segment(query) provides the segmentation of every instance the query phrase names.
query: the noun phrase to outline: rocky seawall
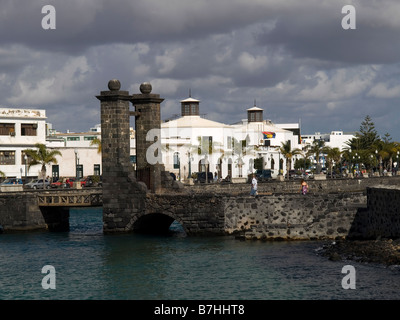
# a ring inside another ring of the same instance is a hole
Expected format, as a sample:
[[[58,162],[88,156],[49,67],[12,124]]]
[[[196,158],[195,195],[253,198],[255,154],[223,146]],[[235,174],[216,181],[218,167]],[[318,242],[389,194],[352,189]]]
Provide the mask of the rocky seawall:
[[[400,265],[400,239],[393,240],[391,239],[381,239],[379,240],[342,240],[334,241],[323,246],[319,252],[322,255],[333,261],[345,261],[349,260],[364,263],[373,263],[382,264],[387,266]]]

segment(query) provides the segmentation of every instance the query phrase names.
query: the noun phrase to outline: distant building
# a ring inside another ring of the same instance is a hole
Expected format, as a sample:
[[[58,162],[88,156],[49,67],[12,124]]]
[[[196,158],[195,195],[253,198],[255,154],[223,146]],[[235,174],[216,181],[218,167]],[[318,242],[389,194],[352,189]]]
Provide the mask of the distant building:
[[[61,177],[76,177],[80,178],[92,175],[101,175],[102,170],[101,165],[101,152],[98,152],[98,145],[92,144],[93,140],[97,139],[101,141],[101,125],[99,124],[85,132],[73,132],[61,133],[54,130],[47,136],[46,147],[58,150],[62,153],[62,157],[57,165],[52,165],[52,175],[53,179]],[[134,130],[131,128],[131,156],[133,161],[135,153],[135,147]]]
[[[174,173],[182,179],[188,178],[192,173],[208,171],[216,174],[218,178],[245,178],[255,171],[254,164],[256,159],[262,159],[262,168],[272,169],[274,177],[280,172],[286,175],[286,161],[279,149],[283,143],[290,142],[291,149],[303,149],[316,140],[323,140],[329,146],[343,150],[347,141],[355,136],[351,134],[345,134],[341,131],[333,131],[329,134],[301,135],[299,123],[286,123],[276,124],[269,120],[264,120],[264,110],[256,105],[246,110],[247,118],[232,124],[226,124],[206,119],[200,115],[200,100],[190,97],[181,101],[181,117],[161,123],[161,133],[162,159],[166,170]],[[30,159],[25,159],[24,150],[34,148],[35,143],[43,143],[49,148],[58,150],[62,153],[61,157],[57,156],[58,163],[47,167],[47,174],[54,179],[61,177],[82,177],[101,174],[101,155],[98,151],[98,146],[91,144],[94,139],[101,139],[101,128],[100,123],[86,132],[57,132],[46,120],[45,110],[0,108],[0,169],[9,177],[38,177],[40,173],[40,165],[26,169]],[[135,144],[135,131],[131,128],[131,160],[134,168],[136,155]],[[294,161],[290,164],[293,168]]]
[[[325,146],[333,148],[339,148],[340,152],[348,148],[347,142],[356,137],[354,133],[345,133],[342,131],[332,131],[329,133],[322,134],[318,132],[312,135],[302,135],[302,145],[304,150],[307,146],[311,146],[315,141],[324,141]],[[319,159],[320,163],[324,168],[326,161],[325,154],[321,154]],[[311,161],[315,161],[315,157],[311,157]]]
[[[221,178],[228,176],[232,178],[247,178],[247,175],[254,172],[254,159],[263,158],[263,169],[271,168],[275,170],[277,176],[279,168],[285,170],[284,160],[279,151],[283,142],[290,141],[292,149],[298,147],[300,139],[293,131],[282,128],[268,120],[263,120],[263,109],[256,106],[247,109],[247,119],[230,125],[202,118],[199,107],[200,101],[191,97],[181,101],[181,117],[173,120],[166,121],[161,124],[161,132],[163,161],[166,170],[174,173],[185,179],[193,173],[209,171]],[[292,124],[288,127],[300,128],[297,124]]]
[[[11,108],[0,108],[0,170],[8,177],[13,177],[20,178],[33,176],[37,176],[40,170],[40,166],[33,166],[28,171],[29,158],[25,156],[24,150],[29,149],[33,149],[36,143],[40,143],[45,144],[46,140],[46,114],[45,110],[37,109]]]
[[[315,140],[320,140],[324,141],[326,146],[328,146],[332,148],[339,148],[342,152],[349,145],[345,144],[351,140],[351,139],[355,138],[355,133],[345,133],[342,131],[331,131],[330,133],[326,133],[322,134],[318,132],[312,135],[303,135],[301,136],[303,145],[312,145]]]

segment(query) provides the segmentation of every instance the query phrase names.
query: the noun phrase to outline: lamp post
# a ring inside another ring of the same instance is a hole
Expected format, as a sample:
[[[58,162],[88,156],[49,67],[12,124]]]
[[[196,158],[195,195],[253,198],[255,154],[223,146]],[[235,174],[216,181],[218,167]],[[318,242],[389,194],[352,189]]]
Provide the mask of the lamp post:
[[[378,159],[378,150],[375,150],[375,151],[377,162],[379,161],[379,175],[381,175],[382,174],[381,169],[381,164],[379,160]]]
[[[25,184],[27,180],[27,160],[28,158],[26,154],[24,155],[25,165]]]
[[[180,156],[178,152],[178,160],[179,174],[178,172],[179,176],[179,181],[181,181],[181,173],[180,160]]]
[[[77,149],[74,149],[75,157],[75,170],[76,176],[75,174],[76,180],[77,182],[78,178],[78,153]]]
[[[371,174],[370,172],[372,178],[373,175],[373,170],[372,166],[373,160],[373,155],[372,154],[370,155],[371,159]]]
[[[358,159],[359,159],[357,152],[355,154],[355,162],[356,174],[356,178],[359,174],[359,163]]]
[[[188,152],[188,179],[192,178],[191,177],[191,154],[189,150]]]
[[[278,151],[279,163],[278,168],[279,166],[279,175],[283,175],[281,173],[281,164],[280,151]]]
[[[179,171],[178,170],[179,174],[178,172],[179,177],[179,181],[181,180],[181,176],[180,163],[180,156],[179,152],[175,152],[174,155],[174,169],[178,169]]]
[[[352,166],[351,162],[352,154],[351,156],[352,151],[350,148],[349,153],[349,162],[348,167],[349,177],[352,178],[352,170],[351,166]]]
[[[397,176],[397,173],[399,169],[399,156],[400,152],[398,150],[397,152],[397,160],[396,173]]]

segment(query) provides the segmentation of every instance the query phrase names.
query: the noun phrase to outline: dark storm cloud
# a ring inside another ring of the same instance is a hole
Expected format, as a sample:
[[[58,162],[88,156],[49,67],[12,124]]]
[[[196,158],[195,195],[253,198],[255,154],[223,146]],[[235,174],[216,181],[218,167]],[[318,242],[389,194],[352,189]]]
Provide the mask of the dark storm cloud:
[[[257,38],[260,45],[281,47],[295,58],[310,58],[325,61],[339,62],[345,64],[380,64],[400,62],[400,26],[396,23],[397,17],[389,11],[399,12],[400,8],[395,1],[381,1],[379,7],[375,1],[360,1],[355,3],[356,15],[356,29],[350,30],[344,30],[341,25],[341,20],[347,15],[340,12],[345,3],[332,1],[327,5],[322,1],[321,5],[305,6],[306,10],[288,12],[278,18],[274,28],[260,33]]]
[[[167,0],[0,0],[0,105],[20,107],[45,108],[54,127],[59,130],[86,130],[98,122],[99,103],[95,97],[102,90],[107,90],[108,79],[119,78],[125,91],[138,92],[140,83],[150,80],[154,91],[163,96],[162,117],[167,118],[180,113],[179,101],[187,97],[190,88],[194,97],[201,100],[201,112],[222,123],[232,123],[246,117],[246,109],[253,106],[254,98],[265,111],[265,117],[277,122],[296,122],[301,117],[305,132],[339,130],[356,131],[366,112],[378,120],[377,127],[392,129],[400,141],[399,127],[395,120],[397,116],[397,101],[400,97],[400,64],[397,60],[400,56],[400,4],[393,0],[374,1],[261,0]],[[352,3],[356,7],[357,30],[342,30],[342,6]],[[42,30],[41,25],[42,15],[41,10],[44,5],[53,5],[56,10],[56,30]]]
[[[33,48],[42,50],[46,49],[73,53],[82,51],[90,46],[108,43],[133,43],[147,41],[167,42],[177,40],[181,41],[197,39],[215,33],[221,33],[245,26],[250,22],[259,21],[265,18],[266,6],[261,1],[249,6],[245,2],[228,0],[219,1],[199,0],[186,1],[180,0],[159,1],[155,0],[85,0],[49,1],[1,0],[2,11],[0,23],[0,43],[22,43]],[[56,30],[42,30],[41,25],[42,18],[46,15],[41,13],[42,6],[53,5],[56,10]]]

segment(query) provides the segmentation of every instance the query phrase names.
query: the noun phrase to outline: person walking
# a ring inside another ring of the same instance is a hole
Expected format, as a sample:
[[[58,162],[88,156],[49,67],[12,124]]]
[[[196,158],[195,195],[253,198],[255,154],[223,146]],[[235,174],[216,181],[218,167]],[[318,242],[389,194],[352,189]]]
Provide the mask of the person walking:
[[[301,181],[301,186],[300,191],[303,195],[307,194],[308,190],[309,190],[309,186],[308,185],[303,178]]]
[[[251,184],[251,190],[250,195],[255,196],[257,195],[257,181],[256,176],[254,173],[253,176]]]

